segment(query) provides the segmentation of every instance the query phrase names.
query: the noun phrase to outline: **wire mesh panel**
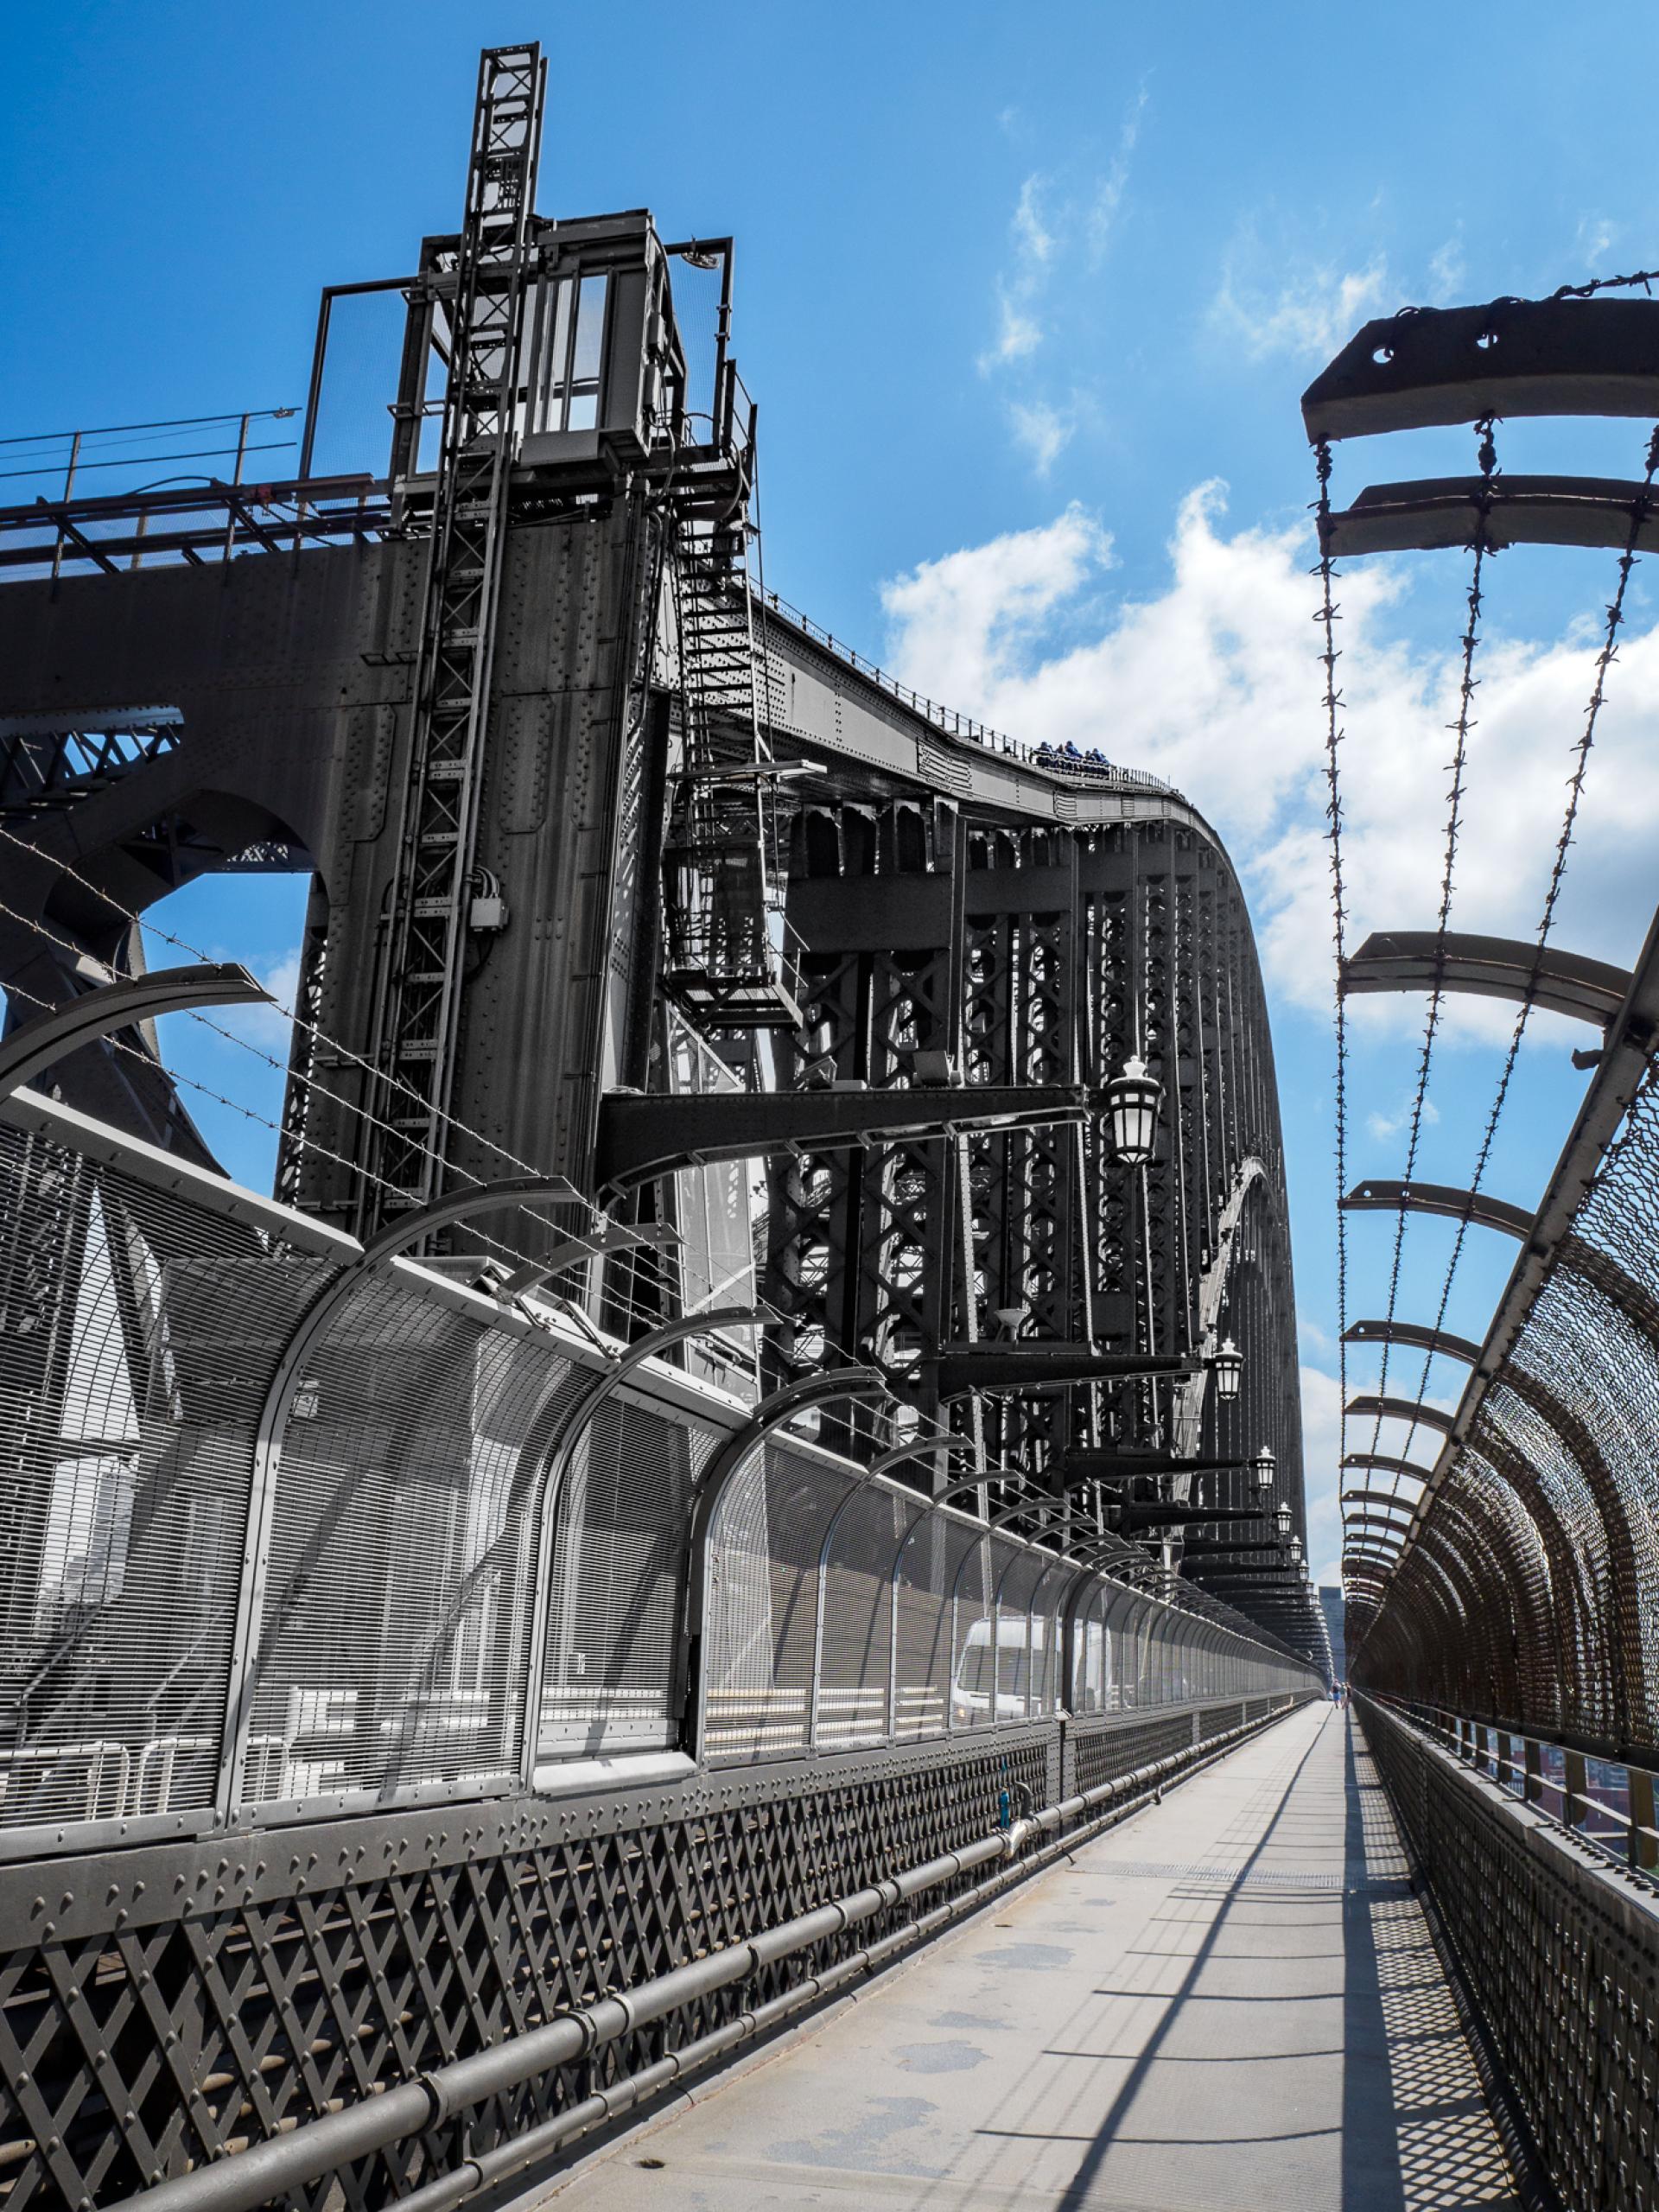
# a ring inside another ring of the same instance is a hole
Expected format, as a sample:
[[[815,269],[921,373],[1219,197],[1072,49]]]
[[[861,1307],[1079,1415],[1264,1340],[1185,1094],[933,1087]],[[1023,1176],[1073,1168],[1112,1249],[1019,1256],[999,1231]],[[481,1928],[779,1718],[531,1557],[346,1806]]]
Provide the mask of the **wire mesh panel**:
[[[693,1484],[712,1446],[713,1436],[627,1401],[601,1406],[575,1458],[559,1506],[539,1736],[542,1756],[665,1745],[674,1738],[679,1691],[680,1629]]]
[[[1545,1210],[1573,1202],[1572,1225],[1554,1240],[1543,1283],[1480,1400],[1466,1442],[1427,1499],[1419,1525],[1374,1602],[1350,1613],[1355,1679],[1365,1686],[1500,1720],[1659,1756],[1659,1096],[1650,1081],[1640,1090],[1594,1175],[1547,1197]]]
[[[1001,1720],[1024,1718],[1043,1708],[1033,1694],[1036,1679],[1043,1662],[1042,1623],[1033,1621],[1032,1605],[1049,1564],[1043,1554],[1017,1552],[1003,1562],[995,1592],[995,1716]]]
[[[1105,1611],[1109,1594],[1104,1586],[1097,1585],[1085,1592],[1074,1619],[1070,1704],[1072,1712],[1082,1716],[1111,1711],[1115,1681],[1111,1661],[1115,1655],[1112,1641],[1106,1629]]]
[[[894,1735],[903,1738],[930,1734],[945,1728],[953,1694],[952,1594],[963,1559],[976,1540],[973,1530],[961,1520],[918,1507],[898,1549],[893,1577],[893,1724]]]
[[[1039,1716],[1055,1711],[1065,1704],[1062,1605],[1076,1576],[1074,1568],[1051,1560],[1038,1578],[1030,1599],[1032,1626],[1031,1712]]]
[[[228,1699],[232,1638],[247,1534],[255,1432],[278,1353],[301,1308],[330,1273],[330,1262],[280,1247],[262,1229],[157,1189],[34,1131],[3,1127],[0,1140],[0,1614],[5,1737],[0,1740],[0,1826],[204,1809],[213,1803]]]
[[[770,1442],[736,1472],[715,1511],[709,1535],[705,1641],[705,1750],[713,1762],[742,1760],[804,1748],[809,1738],[817,1620],[818,1572],[822,1542],[830,1516],[850,1490],[854,1476],[785,1445]]]
[[[814,1741],[826,1748],[881,1740],[888,1732],[893,1630],[894,1554],[914,1514],[914,1502],[882,1485],[866,1484],[849,1492],[828,1535],[823,1562],[818,1669]]]
[[[310,1359],[280,1446],[265,1582],[251,1673],[245,1796],[252,1803],[436,1783],[480,1786],[516,1770],[537,1479],[550,1427],[571,1387],[571,1367],[544,1339],[512,1334],[402,1270],[368,1277],[342,1306]]]
[[[995,1592],[1001,1569],[1011,1554],[1011,1548],[986,1535],[966,1547],[958,1566],[952,1598],[953,1653],[950,1724],[954,1728],[988,1726],[995,1720]]]

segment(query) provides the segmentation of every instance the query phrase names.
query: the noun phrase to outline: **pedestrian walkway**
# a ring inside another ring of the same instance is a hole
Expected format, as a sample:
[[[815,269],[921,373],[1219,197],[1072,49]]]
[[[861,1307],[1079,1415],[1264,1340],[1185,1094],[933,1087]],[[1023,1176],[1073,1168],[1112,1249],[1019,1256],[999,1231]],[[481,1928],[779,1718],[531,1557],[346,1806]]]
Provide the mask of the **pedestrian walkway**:
[[[1518,2203],[1376,1773],[1347,1713],[1306,1707],[885,1978],[772,2057],[718,2083],[578,2172],[556,2196],[560,2212],[746,2212],[761,2206],[866,2206],[888,2212],[986,2212],[1037,2205],[1137,2212],[1422,2212]]]

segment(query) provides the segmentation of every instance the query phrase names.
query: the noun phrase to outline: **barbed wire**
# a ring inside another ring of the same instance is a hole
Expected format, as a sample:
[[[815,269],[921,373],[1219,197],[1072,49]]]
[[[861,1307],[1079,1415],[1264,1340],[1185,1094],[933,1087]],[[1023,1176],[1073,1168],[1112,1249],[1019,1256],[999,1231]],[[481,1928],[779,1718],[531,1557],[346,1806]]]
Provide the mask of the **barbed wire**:
[[[1525,993],[1513,1030],[1468,1186],[1471,1198],[1480,1190],[1536,997],[1544,957],[1563,882],[1609,671],[1618,656],[1617,641],[1630,575],[1637,562],[1637,543],[1651,505],[1656,473],[1659,471],[1659,425],[1649,437],[1640,497],[1632,505],[1630,524],[1618,563],[1616,591],[1606,608],[1603,642],[1597,657],[1584,727],[1573,747],[1573,769],[1567,782],[1568,798],[1553,861]],[[1446,1314],[1457,1271],[1471,1222],[1467,1214],[1459,1223],[1433,1328],[1438,1335]],[[1433,1354],[1427,1353],[1414,1401],[1420,1404],[1427,1389]],[[1413,1420],[1402,1452],[1408,1454],[1419,1424]]]
[[[1497,467],[1493,431],[1496,418],[1489,414],[1475,423],[1481,484],[1475,530],[1471,576],[1466,596],[1466,625],[1462,637],[1458,716],[1451,727],[1456,738],[1436,933],[1433,980],[1414,1095],[1401,1201],[1396,1219],[1377,1390],[1379,1400],[1385,1399],[1408,1208],[1408,1193],[1419,1153],[1433,1052],[1445,997],[1446,941],[1453,893],[1469,734],[1477,725],[1471,711],[1478,682],[1472,671],[1479,639],[1487,527]],[[1376,1454],[1383,1417],[1380,1408],[1373,1426],[1370,1452]]]
[[[1347,1218],[1341,1202],[1345,1193],[1347,1166],[1347,1042],[1344,999],[1341,986],[1345,950],[1346,912],[1342,849],[1342,802],[1339,776],[1339,751],[1346,734],[1340,722],[1342,696],[1336,682],[1336,664],[1341,654],[1335,643],[1335,625],[1342,618],[1332,591],[1338,575],[1330,551],[1330,481],[1332,466],[1330,442],[1321,438],[1315,449],[1319,493],[1316,504],[1320,554],[1321,606],[1314,619],[1322,625],[1323,649],[1320,658],[1325,674],[1325,768],[1333,936],[1334,1128],[1339,1393],[1344,1406],[1347,1398]]]
[[[271,995],[271,1002],[278,1013],[320,1046],[363,1070],[373,1078],[432,1111],[440,1121],[523,1173],[535,1174],[545,1172],[453,1115],[435,1108],[410,1084],[385,1071]],[[105,906],[148,935],[200,962],[209,962],[212,957],[184,938],[127,907],[57,855],[46,853],[0,823],[0,838],[88,891]],[[391,1126],[306,1076],[297,1076],[323,1096],[364,1115],[384,1130]],[[462,1180],[480,1185],[486,1179],[442,1159],[429,1146],[420,1147],[425,1156]],[[60,939],[79,959],[84,949]],[[400,1142],[407,1141],[407,1132],[396,1132]],[[233,1033],[219,1030],[218,1033],[233,1037]],[[284,1075],[298,1071],[278,1068]],[[44,931],[44,924],[29,924]],[[219,1026],[207,1021],[207,1026],[217,1029]]]
[[[1641,270],[1627,275],[1612,276],[1580,283],[1561,285],[1548,296],[1553,301],[1589,297],[1606,289],[1640,286],[1651,296],[1653,283],[1659,281],[1659,270]]]
[[[402,1190],[361,1163],[329,1147],[300,1125],[279,1122],[175,1071],[162,1069],[172,1081],[185,1084],[202,1096],[271,1130],[278,1138],[346,1166],[353,1173],[406,1204]],[[356,1116],[367,1126],[390,1131],[390,1127],[369,1109],[332,1090],[305,1072],[290,1069],[251,1041],[195,1008],[184,1008],[187,1017],[219,1038],[245,1051],[286,1079],[290,1074],[310,1091]],[[30,918],[0,899],[0,915],[23,926],[51,946],[79,961],[85,950],[38,918]],[[5,987],[48,1011],[55,1010],[51,1002],[13,982]],[[114,1039],[107,1039],[124,1051],[136,1053],[149,1068],[162,1066],[149,1054]],[[486,1186],[481,1179],[461,1169],[449,1170],[480,1189]],[[601,1210],[587,1200],[591,1217],[599,1218]]]

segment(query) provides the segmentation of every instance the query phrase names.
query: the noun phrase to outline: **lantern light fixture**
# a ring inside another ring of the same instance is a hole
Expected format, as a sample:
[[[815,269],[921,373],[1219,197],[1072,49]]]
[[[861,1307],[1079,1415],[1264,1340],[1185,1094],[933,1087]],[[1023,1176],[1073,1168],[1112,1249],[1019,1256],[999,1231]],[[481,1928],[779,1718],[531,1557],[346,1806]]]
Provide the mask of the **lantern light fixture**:
[[[1281,1502],[1276,1510],[1276,1523],[1279,1535],[1282,1538],[1291,1536],[1293,1522],[1292,1511],[1288,1502]]]
[[[1126,1061],[1122,1073],[1105,1086],[1105,1114],[1113,1148],[1118,1159],[1128,1166],[1146,1165],[1154,1153],[1161,1085],[1149,1075],[1144,1062],[1134,1054]]]
[[[1258,1492],[1264,1497],[1272,1491],[1275,1480],[1276,1468],[1274,1457],[1270,1449],[1264,1446],[1259,1449],[1251,1464],[1255,1483]]]
[[[1211,1357],[1210,1363],[1215,1379],[1218,1397],[1225,1402],[1236,1400],[1239,1393],[1243,1360],[1234,1340],[1229,1335]]]

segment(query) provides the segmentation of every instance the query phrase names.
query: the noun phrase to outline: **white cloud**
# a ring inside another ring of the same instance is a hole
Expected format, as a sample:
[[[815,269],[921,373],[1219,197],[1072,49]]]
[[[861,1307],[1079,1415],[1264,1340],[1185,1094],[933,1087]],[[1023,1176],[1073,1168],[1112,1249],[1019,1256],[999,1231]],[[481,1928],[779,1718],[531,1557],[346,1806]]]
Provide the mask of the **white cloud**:
[[[215,957],[225,959],[240,957],[252,966],[257,980],[270,995],[274,1003],[213,1008],[207,1017],[214,1026],[264,1053],[285,1062],[292,1030],[291,1014],[299,989],[301,948],[297,945],[272,958],[259,959],[216,950]]]
[[[1016,442],[1030,454],[1039,475],[1046,477],[1058,456],[1072,436],[1075,425],[1070,417],[1046,402],[1039,400],[1027,404],[1018,402],[1011,403],[1010,412]]]
[[[1220,829],[1250,891],[1264,966],[1281,993],[1322,1014],[1331,1003],[1331,922],[1316,585],[1306,528],[1225,530],[1224,488],[1212,482],[1190,493],[1177,512],[1164,588],[1141,599],[1098,604],[1111,538],[1100,522],[1073,505],[1047,524],[957,551],[886,587],[892,666],[907,682],[1023,740],[1077,745],[1166,777]],[[1402,635],[1397,570],[1356,563],[1341,581],[1342,772],[1351,945],[1375,929],[1432,927],[1438,907],[1452,721],[1457,717],[1456,587],[1448,581],[1446,647],[1415,648]],[[1535,932],[1592,674],[1594,637],[1572,629],[1553,640],[1496,639],[1482,647],[1452,913],[1453,927],[1526,938]],[[1629,963],[1634,928],[1651,906],[1650,855],[1659,829],[1659,632],[1630,625],[1611,677],[1555,938],[1575,950]],[[1381,996],[1349,1001],[1358,1031],[1420,1031],[1421,1000]],[[1459,1000],[1447,1013],[1446,1037],[1507,1037],[1514,1010],[1497,1001]],[[1535,1017],[1534,1035],[1560,1037],[1556,1017]]]
[[[1039,477],[1046,475],[1076,429],[1079,410],[1032,387],[1028,366],[1074,306],[1074,293],[1055,284],[1062,264],[1083,251],[1090,265],[1098,264],[1124,208],[1133,157],[1148,97],[1142,86],[1122,123],[1109,168],[1085,186],[1034,170],[1024,178],[1010,219],[1007,263],[995,278],[995,332],[976,362],[982,376],[1011,376],[1015,395],[1007,416],[1016,444],[1028,455]]]
[[[1021,255],[1041,268],[1052,259],[1056,248],[1056,238],[1044,220],[1041,204],[1046,187],[1043,178],[1035,173],[1024,180],[1012,223],[1013,236]]]
[[[1260,257],[1257,251],[1236,245],[1228,258],[1210,317],[1224,334],[1239,342],[1252,360],[1281,354],[1323,361],[1335,353],[1362,323],[1383,311],[1395,293],[1383,259],[1378,255],[1362,268],[1344,270],[1327,265],[1306,268],[1287,283],[1273,285],[1252,278],[1249,266]]]
[[[882,586],[882,602],[896,641],[895,671],[931,696],[943,697],[953,684],[952,698],[1001,696],[1008,683],[1021,683],[1050,616],[1110,561],[1111,539],[1075,502],[1049,525],[1004,535],[983,545],[946,555]]]
[[[1429,261],[1430,299],[1435,304],[1450,304],[1458,299],[1465,283],[1465,267],[1461,232],[1440,245]]]
[[[1620,235],[1620,226],[1604,216],[1594,213],[1584,214],[1580,219],[1575,238],[1575,250],[1586,267],[1592,270],[1608,254]]]
[[[1091,259],[1098,262],[1116,225],[1128,188],[1131,165],[1149,94],[1143,85],[1121,129],[1117,148],[1106,174],[1097,183],[1087,213],[1086,226]]]
[[[1411,1096],[1404,1096],[1392,1109],[1374,1109],[1367,1114],[1366,1125],[1370,1134],[1380,1141],[1385,1141],[1406,1129],[1410,1122],[1413,1101]],[[1426,1097],[1423,1103],[1422,1118],[1425,1124],[1431,1126],[1440,1122],[1440,1113],[1432,1098]]]
[[[982,373],[1023,358],[1034,352],[1043,341],[1043,328],[1027,307],[1011,296],[1005,284],[998,284],[998,331],[992,346],[979,359]]]
[[[1023,181],[1010,226],[1014,251],[1013,267],[1000,276],[996,282],[997,332],[992,345],[980,356],[978,366],[984,375],[1027,357],[1041,345],[1045,333],[1035,309],[1058,244],[1044,215],[1045,179],[1034,172]]]

